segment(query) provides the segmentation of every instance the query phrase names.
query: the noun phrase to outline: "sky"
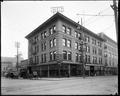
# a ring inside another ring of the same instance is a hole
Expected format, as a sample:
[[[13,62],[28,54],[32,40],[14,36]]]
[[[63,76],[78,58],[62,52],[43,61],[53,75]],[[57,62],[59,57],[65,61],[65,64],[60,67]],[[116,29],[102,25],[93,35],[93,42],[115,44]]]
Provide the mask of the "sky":
[[[108,36],[115,41],[116,41],[116,33],[114,15],[113,9],[109,6],[113,4],[113,2],[108,0],[109,1],[5,1],[1,3],[1,56],[6,57],[15,57],[16,53],[17,55],[17,50],[15,46],[15,42],[20,42],[19,54],[25,59],[29,58],[28,57],[28,42],[26,38],[24,37],[27,35],[40,25],[49,18],[54,15],[51,11],[52,6],[53,7],[57,7],[61,6],[64,8],[64,12],[61,13],[76,22],[80,21],[82,17],[83,24],[86,28],[97,34],[98,33],[102,32],[106,34]],[[76,15],[78,14],[88,14],[99,15],[111,15],[109,16],[96,16],[80,15]]]

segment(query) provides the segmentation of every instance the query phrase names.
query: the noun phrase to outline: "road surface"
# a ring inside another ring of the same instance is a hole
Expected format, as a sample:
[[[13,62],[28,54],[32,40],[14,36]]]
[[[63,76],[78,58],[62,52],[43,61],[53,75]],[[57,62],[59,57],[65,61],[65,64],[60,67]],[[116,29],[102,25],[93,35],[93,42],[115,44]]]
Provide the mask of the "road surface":
[[[14,94],[19,95],[52,95],[95,95],[103,95],[116,94],[114,93],[118,92],[118,77],[116,76],[97,76],[95,77],[86,77],[85,79],[81,77],[77,77],[63,78],[42,78],[38,80],[19,79],[8,79],[2,78],[1,81],[1,89],[2,95],[10,95]]]

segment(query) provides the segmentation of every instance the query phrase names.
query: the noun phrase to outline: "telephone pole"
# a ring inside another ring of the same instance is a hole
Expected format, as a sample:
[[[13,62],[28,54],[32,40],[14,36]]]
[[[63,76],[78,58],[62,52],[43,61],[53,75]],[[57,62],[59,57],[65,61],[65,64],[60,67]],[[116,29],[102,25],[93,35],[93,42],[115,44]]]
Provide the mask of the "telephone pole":
[[[110,5],[114,12],[115,21],[116,31],[117,43],[118,41],[118,9],[116,4],[116,0],[113,0],[113,5]],[[118,2],[119,2],[119,1],[118,0]]]
[[[17,49],[17,59],[16,68],[18,72],[18,58],[19,60],[18,55],[18,50],[20,46],[20,43],[19,42],[15,42],[15,46]]]

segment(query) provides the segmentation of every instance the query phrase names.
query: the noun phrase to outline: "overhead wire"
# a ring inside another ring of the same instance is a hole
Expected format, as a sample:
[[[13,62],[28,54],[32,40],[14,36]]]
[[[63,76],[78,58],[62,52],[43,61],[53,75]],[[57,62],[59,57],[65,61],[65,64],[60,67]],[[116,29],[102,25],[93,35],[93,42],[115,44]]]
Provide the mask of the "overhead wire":
[[[114,19],[113,22],[107,27],[100,32],[102,32],[107,30],[111,28],[111,27],[114,23]]]
[[[91,19],[93,23],[93,21],[96,21],[99,17],[104,16],[102,17],[109,16],[114,16],[112,15],[99,15],[109,9],[111,7],[108,7],[99,12],[98,13],[97,15],[89,14],[76,14],[78,15],[89,16],[93,16],[84,21],[86,22],[86,20],[88,23],[85,24],[87,25],[91,23],[91,22],[88,22],[89,21],[91,21]],[[92,18],[93,18],[95,19],[93,20]],[[97,17],[97,18],[96,19],[96,17]]]

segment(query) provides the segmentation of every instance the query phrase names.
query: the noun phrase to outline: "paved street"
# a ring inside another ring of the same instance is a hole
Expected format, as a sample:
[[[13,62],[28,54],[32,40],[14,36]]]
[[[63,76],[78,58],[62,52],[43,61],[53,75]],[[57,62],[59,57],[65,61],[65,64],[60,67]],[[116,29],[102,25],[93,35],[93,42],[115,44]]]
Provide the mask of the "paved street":
[[[118,92],[118,77],[116,76],[98,76],[96,77],[86,77],[85,79],[81,77],[62,78],[44,78],[37,80],[18,79],[8,79],[2,78],[1,83],[2,96],[3,95],[10,94],[29,95],[38,94],[42,95],[49,94],[54,95],[61,94],[59,95],[65,94],[70,95],[68,94],[74,95],[91,94],[115,94],[113,93]]]

